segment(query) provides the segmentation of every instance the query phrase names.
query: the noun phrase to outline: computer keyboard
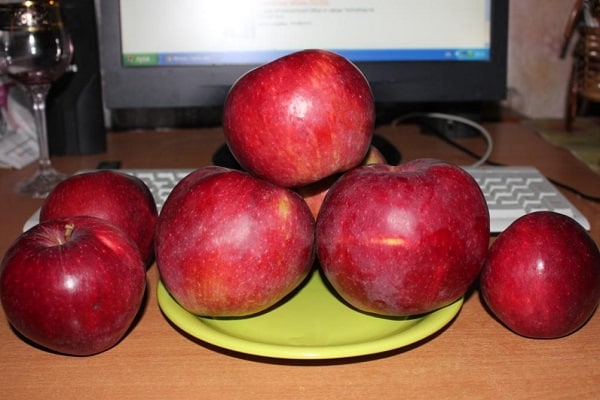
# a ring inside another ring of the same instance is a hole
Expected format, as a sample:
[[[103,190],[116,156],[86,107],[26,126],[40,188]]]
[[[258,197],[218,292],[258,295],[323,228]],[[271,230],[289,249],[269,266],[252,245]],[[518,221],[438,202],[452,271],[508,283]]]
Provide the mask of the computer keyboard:
[[[552,210],[571,217],[581,224],[586,230],[590,230],[590,225],[584,215],[571,203],[536,169],[532,167],[463,167],[478,183],[486,199],[490,213],[490,230],[494,233],[502,232],[517,218],[531,212],[541,210]],[[125,169],[120,171],[139,177],[146,183],[153,195],[159,210],[175,184],[193,170],[187,169]],[[24,231],[38,222],[39,210],[25,224]]]
[[[490,231],[496,233],[501,232],[505,229],[516,219],[524,215],[535,211],[546,210],[554,211],[568,216],[574,219],[583,226],[586,230],[590,230],[590,224],[580,211],[546,178],[535,168],[530,167],[463,167],[477,181],[486,199],[490,214]]]
[[[173,188],[179,181],[193,171],[189,169],[159,170],[142,169],[138,170],[120,170],[129,173],[141,179],[146,183],[152,194],[159,210],[161,209],[166,199]]]

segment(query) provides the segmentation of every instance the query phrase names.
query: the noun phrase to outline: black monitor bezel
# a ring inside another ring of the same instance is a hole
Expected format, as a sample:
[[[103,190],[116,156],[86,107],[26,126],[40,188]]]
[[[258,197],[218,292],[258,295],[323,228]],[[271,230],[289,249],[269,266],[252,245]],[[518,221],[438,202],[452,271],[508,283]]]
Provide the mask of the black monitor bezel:
[[[237,78],[256,65],[239,65],[124,67],[122,63],[119,0],[97,0],[100,37],[99,42],[104,103],[108,109],[201,107],[222,105],[231,85]],[[388,62],[357,62],[356,64],[369,79],[377,102],[398,104],[425,103],[489,102],[502,100],[506,94],[507,54],[508,42],[508,0],[491,0],[491,59],[487,61],[410,61]]]

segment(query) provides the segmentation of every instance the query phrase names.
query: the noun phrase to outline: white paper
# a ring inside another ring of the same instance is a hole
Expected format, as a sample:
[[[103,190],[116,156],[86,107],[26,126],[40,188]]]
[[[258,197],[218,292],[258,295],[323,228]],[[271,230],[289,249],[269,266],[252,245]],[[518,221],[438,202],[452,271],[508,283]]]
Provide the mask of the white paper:
[[[31,111],[17,99],[19,93],[14,83],[6,81],[0,81],[0,167],[20,169],[29,164],[35,161],[39,158],[39,149],[34,120]]]

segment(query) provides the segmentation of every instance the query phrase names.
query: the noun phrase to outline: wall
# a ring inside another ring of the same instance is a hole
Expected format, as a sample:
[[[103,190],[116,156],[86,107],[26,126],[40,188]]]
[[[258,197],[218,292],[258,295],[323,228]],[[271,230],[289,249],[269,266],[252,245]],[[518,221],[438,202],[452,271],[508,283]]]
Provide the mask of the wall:
[[[506,104],[529,118],[562,118],[564,114],[565,98],[572,59],[570,51],[564,59],[560,59],[560,52],[563,42],[563,37],[569,14],[574,4],[574,0],[512,0],[510,5],[508,64],[508,79],[509,92]]]

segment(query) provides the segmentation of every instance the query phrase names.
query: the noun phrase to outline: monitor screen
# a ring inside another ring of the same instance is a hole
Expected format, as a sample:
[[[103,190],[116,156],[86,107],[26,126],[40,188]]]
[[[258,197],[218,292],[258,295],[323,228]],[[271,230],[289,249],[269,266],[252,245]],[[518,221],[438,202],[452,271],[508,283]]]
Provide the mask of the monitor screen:
[[[209,0],[99,0],[100,44],[104,100],[109,109],[219,106],[223,103],[229,89],[237,78],[252,68],[294,51],[310,48],[329,49],[347,57],[361,69],[369,81],[378,103],[431,103],[495,101],[504,98],[506,87],[506,67],[508,0]]]

